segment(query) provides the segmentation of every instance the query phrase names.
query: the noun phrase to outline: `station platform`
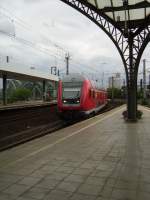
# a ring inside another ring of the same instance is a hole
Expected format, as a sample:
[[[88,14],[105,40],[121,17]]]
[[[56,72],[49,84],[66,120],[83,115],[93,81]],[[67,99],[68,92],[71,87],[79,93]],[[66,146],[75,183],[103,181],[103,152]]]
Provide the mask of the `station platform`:
[[[55,132],[55,133],[37,139],[0,153],[0,200],[33,200],[37,199],[50,200],[133,200],[150,200],[150,132],[149,128],[150,120],[150,110],[144,107],[138,108],[144,112],[143,118],[136,123],[128,123],[124,121],[121,113],[125,110],[125,105],[108,112]]]
[[[40,107],[44,106],[42,107],[55,104],[58,102],[56,100],[46,101],[38,100],[40,101],[31,101],[16,103],[12,104],[2,105],[0,103],[0,111],[11,110],[16,110],[16,109],[18,110],[26,108]]]

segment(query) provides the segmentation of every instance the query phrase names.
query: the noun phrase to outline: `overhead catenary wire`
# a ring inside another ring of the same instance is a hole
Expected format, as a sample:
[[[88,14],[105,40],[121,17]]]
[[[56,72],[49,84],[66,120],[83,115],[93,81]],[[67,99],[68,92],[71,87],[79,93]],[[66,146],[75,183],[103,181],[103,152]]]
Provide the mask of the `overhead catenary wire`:
[[[62,59],[64,58],[56,54],[48,53],[50,52],[46,49],[42,48],[38,46],[36,46],[38,45],[32,42],[19,37],[13,35],[9,33],[2,31],[0,31],[0,33],[9,37],[12,39],[13,39],[21,43],[34,49],[48,55],[48,56],[57,57],[58,59]]]
[[[0,33],[4,34],[17,41],[25,45],[35,49],[37,51],[39,51],[50,56],[54,57],[58,59],[63,59],[66,51],[65,52],[64,48],[47,38],[46,39],[47,44],[49,44],[52,46],[49,46],[51,49],[44,47],[41,46],[40,43],[34,43],[30,41],[20,37],[16,36],[16,34],[10,34],[6,32],[0,31]],[[9,11],[5,8],[1,6],[0,7],[0,14],[4,16],[12,22],[13,20],[14,27],[17,24],[24,29],[31,32],[32,31],[33,33],[33,27],[30,25],[29,25],[21,19],[20,19],[13,14],[13,13]],[[44,34],[40,32],[40,37],[44,38],[48,36],[42,35]],[[53,52],[55,51],[52,51],[52,48],[55,48],[57,51]],[[2,14],[2,10],[4,11]],[[59,53],[58,51],[59,50]]]
[[[30,32],[32,31],[33,33],[34,29],[34,28],[26,22],[18,17],[16,17],[12,11],[10,11],[7,9],[1,6],[0,7],[0,14],[5,15],[3,16],[7,17],[11,22],[13,19],[14,23],[19,24],[19,26],[20,26],[26,30]],[[64,54],[68,51],[66,50],[61,46],[57,43],[54,42],[48,38],[47,41],[49,43],[56,48],[62,51],[63,53],[64,51]],[[41,37],[46,37],[44,36],[49,37],[46,35],[44,35],[39,29],[38,33],[39,33]],[[7,14],[1,12],[3,9]]]
[[[16,16],[13,12],[14,11],[11,11],[1,6],[0,7],[1,14],[4,14],[8,19],[13,20],[14,20],[14,23],[19,25],[21,27],[30,32],[33,31],[33,27],[27,23],[23,20]],[[14,37],[12,35],[12,38],[17,40],[17,41],[22,43],[23,44],[31,47],[32,48],[36,49],[36,50],[58,59],[63,59],[65,58],[61,56],[56,54],[50,53],[52,54],[48,53],[51,51],[49,49],[42,47],[37,44],[32,42],[19,37],[18,36]],[[54,48],[55,46],[55,48],[60,50],[60,48],[62,52],[66,53],[66,50],[59,45],[53,42],[49,39],[47,39],[48,43],[53,45]],[[92,69],[94,68],[89,66],[89,70],[93,71],[97,73],[101,73],[97,70]],[[80,64],[80,68],[82,65],[82,67],[87,69],[87,66],[86,66],[81,63]],[[41,36],[45,37],[45,35],[42,35],[44,34],[40,32],[40,29],[39,31],[41,35]],[[80,69],[81,71],[81,68]]]

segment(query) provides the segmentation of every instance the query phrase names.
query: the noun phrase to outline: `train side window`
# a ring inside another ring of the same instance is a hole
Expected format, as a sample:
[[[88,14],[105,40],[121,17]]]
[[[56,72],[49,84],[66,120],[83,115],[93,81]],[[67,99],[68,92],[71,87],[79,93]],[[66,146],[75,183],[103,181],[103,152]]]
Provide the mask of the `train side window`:
[[[89,89],[89,97],[93,96],[92,95],[92,91],[93,90]]]
[[[95,91],[93,91],[93,98],[95,98]]]
[[[100,98],[102,98],[102,91],[100,94]]]

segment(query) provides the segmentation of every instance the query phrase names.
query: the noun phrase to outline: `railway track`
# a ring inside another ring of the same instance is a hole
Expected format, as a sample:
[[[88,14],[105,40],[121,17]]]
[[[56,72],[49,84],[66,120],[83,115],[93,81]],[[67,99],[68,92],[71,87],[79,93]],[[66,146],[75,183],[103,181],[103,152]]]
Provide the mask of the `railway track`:
[[[10,110],[6,112],[0,113],[0,151],[4,150],[19,144],[33,139],[53,132],[64,127],[68,126],[83,120],[84,119],[81,119],[73,121],[67,121],[67,122],[60,119],[57,114],[57,109],[56,105],[52,105],[50,106],[38,107],[19,110],[14,111]],[[101,110],[99,114],[106,112],[112,109],[117,106],[108,105],[107,107],[103,108],[103,110]]]
[[[0,143],[0,151],[7,149],[14,146],[28,141],[44,135],[48,134],[66,126],[66,124],[65,122],[61,120],[58,120],[52,123],[38,126],[22,131],[15,133],[17,134],[8,135],[5,137],[1,138]]]
[[[14,108],[16,109],[2,110],[0,112],[0,151],[8,148],[15,145],[26,141],[31,139],[53,131],[64,126],[64,121],[60,120],[57,114],[57,108],[56,104],[51,104],[53,105],[42,106],[36,107],[38,106],[27,108],[29,107],[25,107],[21,109]]]

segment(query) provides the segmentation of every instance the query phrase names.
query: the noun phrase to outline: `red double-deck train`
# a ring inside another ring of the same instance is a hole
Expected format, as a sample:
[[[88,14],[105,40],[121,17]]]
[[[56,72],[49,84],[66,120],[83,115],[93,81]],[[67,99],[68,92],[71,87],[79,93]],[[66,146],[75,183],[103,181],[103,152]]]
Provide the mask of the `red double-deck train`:
[[[92,81],[79,74],[72,74],[66,76],[61,80],[59,81],[58,92],[58,110],[62,117],[67,118],[75,118],[79,116],[83,116],[92,115],[96,114],[99,111],[107,104],[107,92],[103,90],[99,89],[98,83],[94,81]]]

